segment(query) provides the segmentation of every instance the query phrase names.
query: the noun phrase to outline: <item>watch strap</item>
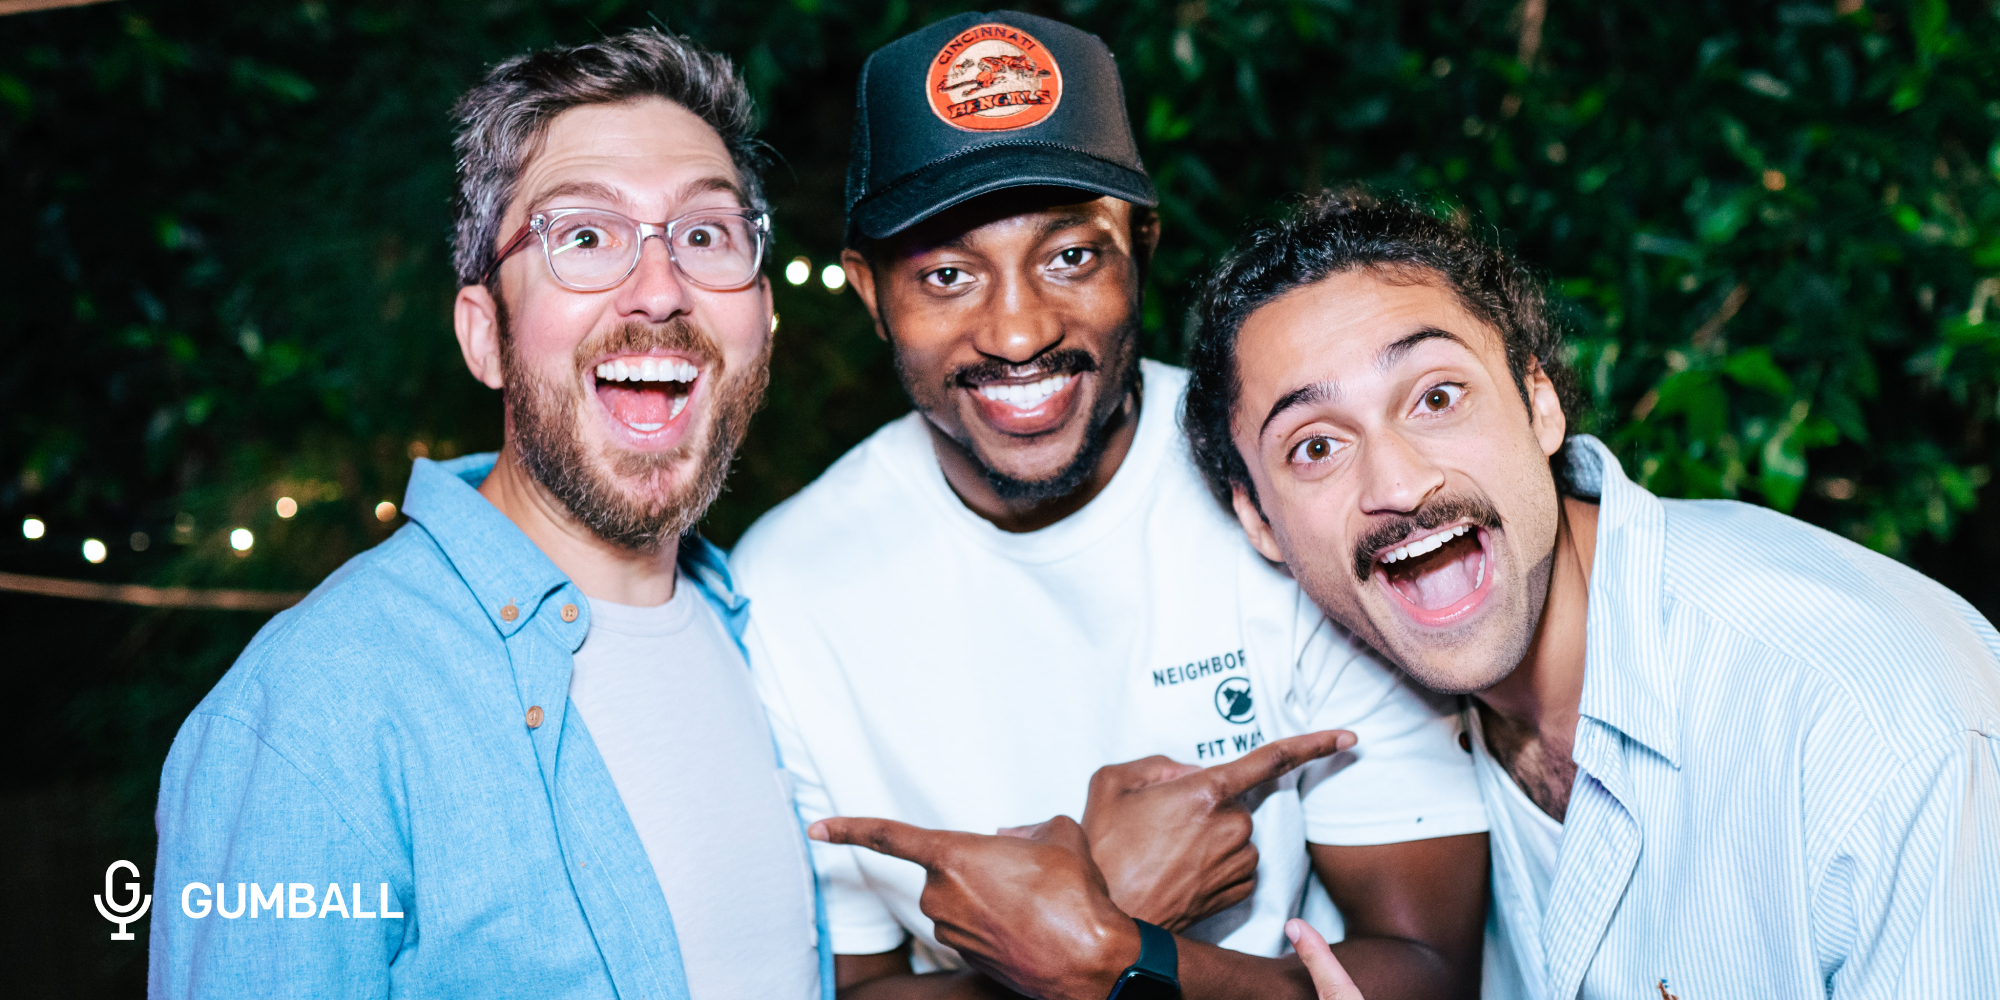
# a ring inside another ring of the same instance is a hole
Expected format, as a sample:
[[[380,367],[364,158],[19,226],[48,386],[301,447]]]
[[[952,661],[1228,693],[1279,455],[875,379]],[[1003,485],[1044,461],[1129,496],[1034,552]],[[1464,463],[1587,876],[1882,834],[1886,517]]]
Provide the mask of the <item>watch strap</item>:
[[[1156,925],[1134,918],[1140,934],[1141,948],[1138,958],[1132,968],[1178,983],[1178,962],[1177,945],[1172,933]]]

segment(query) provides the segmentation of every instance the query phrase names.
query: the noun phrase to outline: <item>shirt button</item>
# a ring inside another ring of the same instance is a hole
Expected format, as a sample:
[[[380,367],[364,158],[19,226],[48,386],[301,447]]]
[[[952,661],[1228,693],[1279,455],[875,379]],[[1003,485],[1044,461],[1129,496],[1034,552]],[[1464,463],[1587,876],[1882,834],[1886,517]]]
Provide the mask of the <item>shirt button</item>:
[[[574,622],[577,618],[579,613],[575,604],[564,604],[561,609],[561,617],[564,622]]]
[[[500,615],[503,621],[511,623],[516,620],[519,614],[519,609],[511,602],[501,608]]]
[[[1457,737],[1459,745],[1463,751],[1469,754],[1472,752],[1472,747],[1469,733],[1465,732],[1460,732]]]
[[[537,705],[529,708],[526,714],[526,723],[530,729],[537,728],[542,724],[543,718],[543,711],[541,707]]]

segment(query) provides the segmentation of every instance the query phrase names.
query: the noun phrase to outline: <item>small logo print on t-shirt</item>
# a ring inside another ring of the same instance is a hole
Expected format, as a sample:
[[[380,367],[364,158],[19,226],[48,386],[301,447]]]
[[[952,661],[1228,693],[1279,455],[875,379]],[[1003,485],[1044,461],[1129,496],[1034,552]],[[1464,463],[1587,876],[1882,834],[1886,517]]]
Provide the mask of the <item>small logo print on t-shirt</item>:
[[[1245,724],[1255,719],[1254,704],[1251,694],[1251,681],[1247,678],[1239,676],[1226,679],[1216,689],[1214,697],[1216,710],[1226,721],[1237,724]]]

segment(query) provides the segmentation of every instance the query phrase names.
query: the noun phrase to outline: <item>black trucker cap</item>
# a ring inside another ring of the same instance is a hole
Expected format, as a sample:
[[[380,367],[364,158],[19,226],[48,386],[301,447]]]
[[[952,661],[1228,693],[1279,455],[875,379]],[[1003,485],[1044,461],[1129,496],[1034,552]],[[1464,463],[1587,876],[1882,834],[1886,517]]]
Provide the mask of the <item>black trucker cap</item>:
[[[1049,185],[1081,190],[1153,207],[1158,198],[1141,162],[1128,118],[1120,78],[1110,50],[1096,36],[1059,22],[1021,12],[965,13],[930,25],[874,51],[862,68],[846,191],[848,244],[890,236],[968,199],[1006,188]]]

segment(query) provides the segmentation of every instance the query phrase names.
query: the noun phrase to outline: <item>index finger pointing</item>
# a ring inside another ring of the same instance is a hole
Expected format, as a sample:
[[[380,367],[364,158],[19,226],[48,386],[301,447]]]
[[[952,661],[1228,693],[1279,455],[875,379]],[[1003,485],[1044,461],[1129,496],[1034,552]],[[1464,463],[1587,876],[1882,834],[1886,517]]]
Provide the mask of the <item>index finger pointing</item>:
[[[1206,769],[1205,774],[1227,795],[1234,796],[1280,776],[1306,763],[1352,747],[1358,739],[1353,733],[1345,730],[1328,730],[1276,740],[1248,753],[1234,761]]]
[[[831,843],[860,846],[882,854],[907,860],[928,867],[935,861],[944,837],[941,832],[892,820],[863,817],[832,817],[817,821],[807,830],[810,838]]]

